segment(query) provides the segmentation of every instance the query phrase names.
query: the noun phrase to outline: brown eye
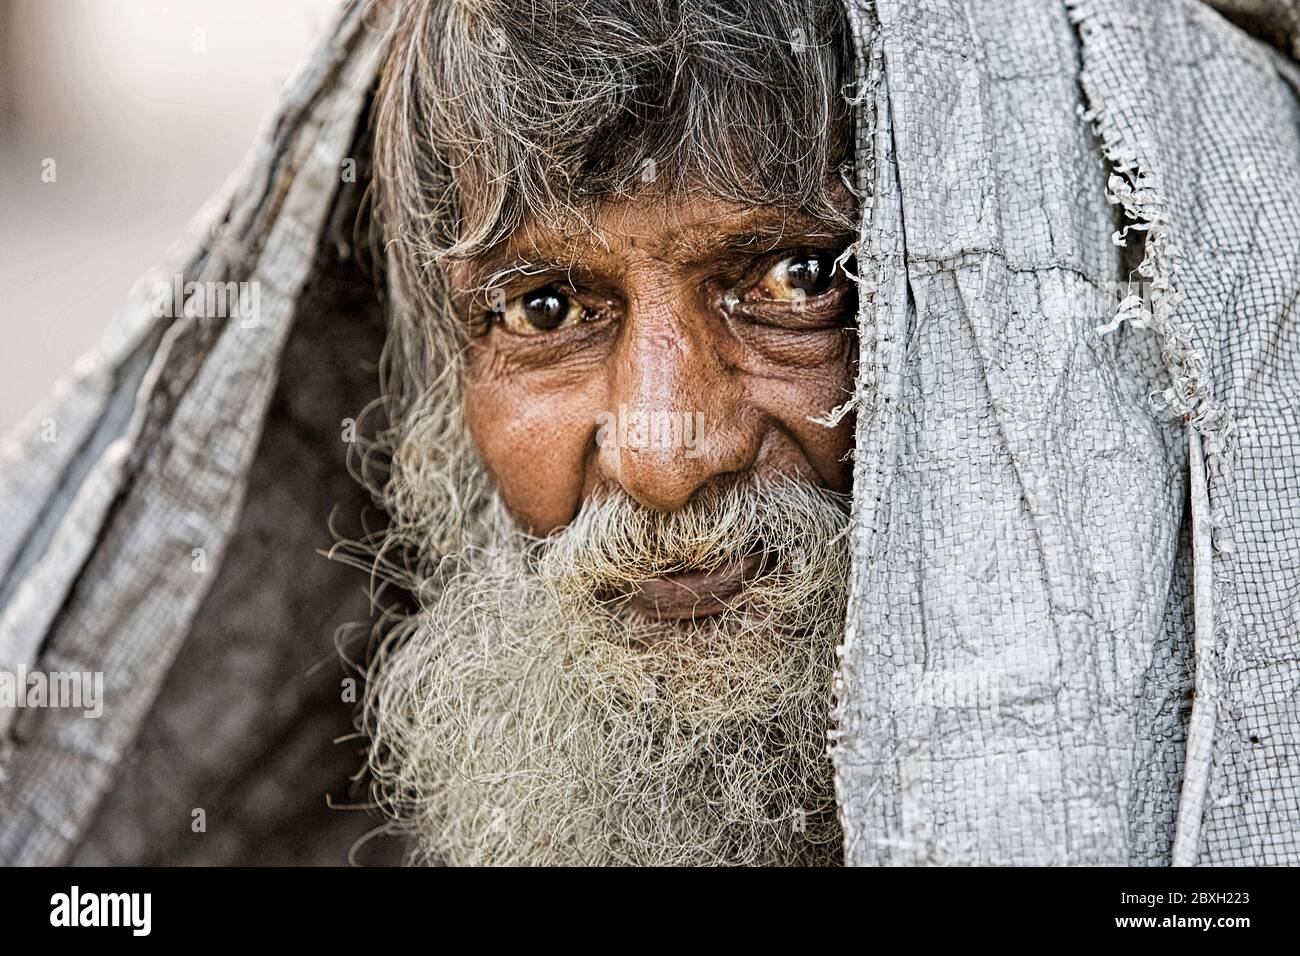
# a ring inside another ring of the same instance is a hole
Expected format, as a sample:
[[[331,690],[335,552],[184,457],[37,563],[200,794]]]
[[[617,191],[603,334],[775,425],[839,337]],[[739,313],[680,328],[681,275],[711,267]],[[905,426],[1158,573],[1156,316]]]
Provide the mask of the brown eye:
[[[524,317],[534,326],[543,330],[552,330],[558,327],[565,318],[569,303],[568,297],[553,289],[548,288],[523,297],[522,308]]]
[[[830,255],[802,254],[783,259],[770,269],[761,282],[761,287],[768,298],[780,301],[800,300],[820,295],[829,289],[833,281],[834,261]]]
[[[820,258],[813,257],[788,260],[786,271],[787,281],[792,288],[800,289],[811,295],[819,294],[828,287],[833,264],[825,262]]]
[[[581,320],[583,316],[583,309],[567,294],[554,286],[547,286],[519,296],[507,303],[504,311],[503,322],[509,331],[524,335],[552,331]]]

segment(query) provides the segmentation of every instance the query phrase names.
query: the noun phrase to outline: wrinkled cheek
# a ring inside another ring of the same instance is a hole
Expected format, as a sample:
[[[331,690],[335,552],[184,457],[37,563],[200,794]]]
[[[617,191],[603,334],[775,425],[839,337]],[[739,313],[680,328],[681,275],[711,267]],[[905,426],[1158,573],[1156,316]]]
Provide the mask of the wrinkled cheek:
[[[837,386],[833,390],[818,396],[818,405],[827,410],[814,417],[822,417],[822,423],[809,422],[810,427],[821,431],[825,452],[825,470],[835,478],[826,483],[835,490],[848,493],[852,485],[852,464],[849,459],[854,443],[856,417],[852,406],[844,408],[853,399],[857,374],[858,344],[855,336],[845,341],[845,354],[828,371],[828,375]]]
[[[466,406],[469,429],[485,466],[515,519],[533,534],[546,534],[568,523],[579,510],[595,415],[582,412],[585,403],[557,395],[535,394],[525,387],[507,387],[482,383],[469,386]]]
[[[857,368],[849,355],[838,356],[819,367],[807,369],[800,375],[787,377],[778,383],[768,382],[765,389],[765,405],[799,445],[805,458],[825,486],[846,494],[852,488],[852,466],[850,455],[854,444],[855,416],[852,409],[841,408],[852,398]]]
[[[819,459],[817,466],[820,473],[824,475],[826,486],[838,492],[847,493],[852,490],[852,451],[854,446],[855,414],[850,410],[838,423],[828,429],[823,425],[810,423],[813,427],[824,430],[809,442],[815,445]],[[842,401],[848,401],[849,396],[845,395]]]

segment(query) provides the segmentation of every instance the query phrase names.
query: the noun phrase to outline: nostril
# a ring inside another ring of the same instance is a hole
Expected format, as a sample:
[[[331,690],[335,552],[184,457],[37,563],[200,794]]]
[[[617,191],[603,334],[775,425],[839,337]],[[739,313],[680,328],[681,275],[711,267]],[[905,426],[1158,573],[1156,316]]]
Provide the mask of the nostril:
[[[642,505],[657,511],[675,511],[685,506],[708,477],[704,470],[683,457],[668,458],[633,449],[623,449],[620,471],[620,483],[624,490]]]

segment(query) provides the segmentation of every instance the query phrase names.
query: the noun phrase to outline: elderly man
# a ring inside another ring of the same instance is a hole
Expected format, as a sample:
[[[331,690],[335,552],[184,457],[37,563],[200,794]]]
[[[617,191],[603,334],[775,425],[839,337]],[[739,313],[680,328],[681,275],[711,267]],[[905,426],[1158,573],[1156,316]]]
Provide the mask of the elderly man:
[[[1295,10],[1272,2],[1073,0],[464,3],[351,3],[324,52],[292,86],[263,151],[180,265],[183,312],[129,311],[72,389],[9,450],[3,498],[13,513],[0,538],[0,664],[103,672],[102,719],[53,710],[5,723],[0,855],[12,861],[265,860],[278,832],[300,857],[360,834],[303,809],[344,775],[316,742],[357,739],[366,768],[360,798],[420,861],[471,864],[1300,863],[1300,762],[1294,759],[1300,533],[1294,501],[1300,181]],[[334,530],[333,564],[304,560],[330,511],[360,510],[339,483],[346,460],[382,517]],[[316,638],[361,618],[370,643],[339,641],[357,672],[338,681],[320,668]],[[249,282],[255,315],[206,316],[205,283]],[[355,565],[369,572],[368,606],[346,598]]]
[[[843,638],[852,417],[827,418],[853,391],[856,293],[849,260],[858,210],[848,186],[852,117],[843,93],[853,74],[846,20],[838,2],[749,5],[557,4],[543,14],[511,5],[410,4],[376,97],[375,177],[381,226],[389,240],[401,389],[417,399],[396,415],[402,423],[386,499],[396,520],[382,547],[401,541],[431,574],[401,579],[425,605],[379,656],[370,687],[371,764],[385,804],[412,825],[428,855],[455,862],[828,863],[841,855],[826,737],[835,646]]]

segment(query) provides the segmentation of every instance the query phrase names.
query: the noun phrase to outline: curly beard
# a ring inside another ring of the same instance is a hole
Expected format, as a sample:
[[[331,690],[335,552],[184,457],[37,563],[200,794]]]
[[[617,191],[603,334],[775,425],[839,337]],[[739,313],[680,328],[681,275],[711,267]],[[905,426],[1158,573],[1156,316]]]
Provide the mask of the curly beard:
[[[490,508],[488,543],[460,552],[444,569],[421,610],[387,640],[370,668],[364,722],[372,740],[369,761],[377,801],[415,841],[418,859],[449,864],[838,864],[842,847],[827,745],[832,675],[843,629],[849,562],[844,498],[799,481],[746,481],[710,490],[676,513],[653,513],[620,493],[590,500],[569,527],[541,542],[517,531],[498,503]],[[706,570],[761,552],[763,568],[728,609],[713,616],[674,621],[639,618],[611,598],[646,578],[688,570]]]

